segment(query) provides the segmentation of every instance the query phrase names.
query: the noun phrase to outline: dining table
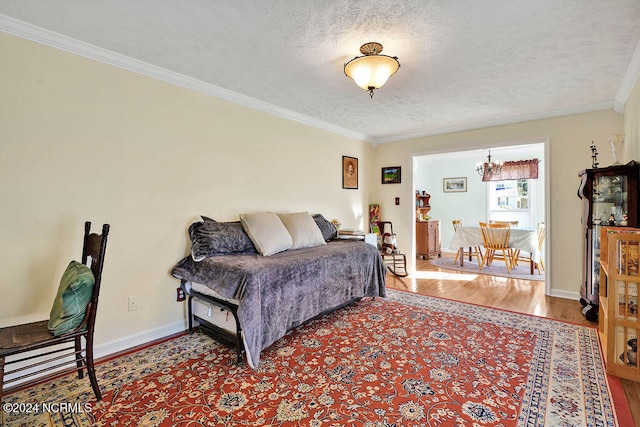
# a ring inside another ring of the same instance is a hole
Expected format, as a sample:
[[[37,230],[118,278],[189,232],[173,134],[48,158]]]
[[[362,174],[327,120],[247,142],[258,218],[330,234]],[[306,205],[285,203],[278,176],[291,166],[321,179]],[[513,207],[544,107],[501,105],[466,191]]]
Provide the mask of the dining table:
[[[540,261],[541,254],[538,245],[538,237],[536,228],[511,228],[508,246],[513,249],[523,251],[531,254],[530,267],[530,271],[533,276],[534,273],[534,265]],[[460,226],[455,232],[450,245],[451,248],[459,248],[460,254],[463,253],[464,248],[475,247],[475,246],[482,247],[484,242],[480,227],[466,226]],[[464,256],[459,256],[461,267],[464,263]]]

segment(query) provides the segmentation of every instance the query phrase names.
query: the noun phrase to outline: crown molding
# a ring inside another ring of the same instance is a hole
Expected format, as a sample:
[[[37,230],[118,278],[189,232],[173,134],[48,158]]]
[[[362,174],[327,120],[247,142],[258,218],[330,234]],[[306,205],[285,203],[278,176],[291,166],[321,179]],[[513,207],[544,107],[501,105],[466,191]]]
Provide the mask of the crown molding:
[[[619,86],[615,98],[616,106],[616,111],[623,113],[624,111],[624,106],[634,87],[640,78],[640,40],[637,45],[633,56],[628,66],[624,76]]]
[[[372,142],[372,136],[357,132],[308,116],[241,94],[151,64],[86,43],[70,37],[35,26],[5,15],[0,14],[0,31],[28,40],[123,69],[129,71],[189,89],[203,94],[212,96],[283,118],[364,142]]]
[[[455,126],[394,135],[385,137],[377,137],[348,129],[232,91],[120,54],[72,38],[16,19],[0,13],[0,31],[41,44],[74,54],[195,91],[207,95],[212,96],[289,120],[297,122],[350,138],[370,143],[374,148],[379,144],[498,126],[611,109],[623,114],[624,105],[634,86],[640,77],[640,41],[637,46],[633,57],[618,89],[614,100],[610,101],[569,108]]]
[[[418,138],[461,132],[493,127],[554,118],[578,114],[614,109],[615,105],[614,101],[603,102],[537,113],[522,115],[455,126],[402,134],[386,137],[373,139],[372,144],[377,144],[401,141]]]

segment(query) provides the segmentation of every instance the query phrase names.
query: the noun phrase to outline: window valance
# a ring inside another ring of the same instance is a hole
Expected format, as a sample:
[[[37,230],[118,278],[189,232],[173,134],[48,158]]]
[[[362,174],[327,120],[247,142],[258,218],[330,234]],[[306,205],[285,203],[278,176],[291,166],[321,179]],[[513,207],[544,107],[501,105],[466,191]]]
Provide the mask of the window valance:
[[[490,181],[515,180],[520,179],[538,179],[538,168],[539,160],[536,158],[531,160],[507,161],[503,163],[501,171],[495,174],[488,174],[486,167],[482,180],[483,182]]]

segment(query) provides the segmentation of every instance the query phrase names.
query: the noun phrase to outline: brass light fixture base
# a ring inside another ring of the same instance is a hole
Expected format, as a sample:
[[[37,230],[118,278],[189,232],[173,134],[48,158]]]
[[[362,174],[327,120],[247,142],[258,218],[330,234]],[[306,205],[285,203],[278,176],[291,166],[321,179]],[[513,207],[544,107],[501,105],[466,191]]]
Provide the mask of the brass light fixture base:
[[[382,44],[375,42],[364,43],[360,48],[360,52],[365,56],[374,55],[380,54],[382,52],[383,48]]]

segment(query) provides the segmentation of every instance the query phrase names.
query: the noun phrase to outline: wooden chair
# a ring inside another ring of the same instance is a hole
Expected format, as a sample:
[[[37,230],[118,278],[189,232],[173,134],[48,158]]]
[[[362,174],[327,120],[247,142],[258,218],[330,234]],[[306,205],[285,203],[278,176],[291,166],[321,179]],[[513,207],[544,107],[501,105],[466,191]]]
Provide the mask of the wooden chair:
[[[519,221],[503,221],[491,220],[490,219],[489,224],[510,224],[512,228],[513,227],[517,227],[519,223]]]
[[[475,255],[478,261],[478,265],[481,267],[483,263],[483,254],[479,245],[474,247],[469,247],[467,252],[462,248],[459,249],[454,259],[454,264],[457,263],[460,256],[465,257],[463,256],[468,256],[469,261],[472,261],[472,257]],[[452,221],[454,232],[458,230],[458,228],[462,226],[462,220],[458,219]]]
[[[406,254],[395,252],[387,252],[384,247],[384,242],[385,236],[395,236],[393,229],[392,221],[376,221],[371,223],[370,228],[370,232],[378,234],[378,248],[381,256],[385,264],[391,273],[399,277],[405,277],[409,275],[406,267]]]
[[[514,264],[517,265],[519,261],[523,261],[531,263],[531,271],[533,275],[534,269],[537,269],[539,274],[543,271],[545,271],[545,267],[542,258],[542,249],[544,241],[546,234],[546,228],[544,222],[538,223],[536,232],[537,236],[538,249],[541,257],[539,262],[535,262],[533,259],[533,253],[526,256],[521,255],[521,251],[517,250],[514,257]]]
[[[510,228],[511,228],[510,224],[499,223],[491,224],[480,222],[479,224],[483,236],[484,246],[486,250],[484,257],[484,265],[489,266],[494,259],[504,259],[509,274],[514,264],[514,253],[513,249],[509,247]],[[501,255],[496,252],[501,252]]]
[[[91,223],[86,221],[81,262],[91,268],[95,279],[90,301],[81,324],[74,330],[57,337],[48,328],[48,320],[0,328],[0,405],[2,401],[4,385],[33,376],[39,376],[28,384],[57,377],[77,370],[79,378],[83,379],[83,368],[86,368],[92,388],[97,400],[102,398],[95,374],[93,349],[94,329],[105,253],[110,224],[103,224],[102,234],[90,233]],[[34,351],[70,343],[74,345],[61,348],[48,349],[44,352],[34,353]],[[19,363],[18,367],[8,371],[4,368],[15,363]],[[85,346],[81,344],[84,337]],[[15,360],[12,356],[18,356]]]

